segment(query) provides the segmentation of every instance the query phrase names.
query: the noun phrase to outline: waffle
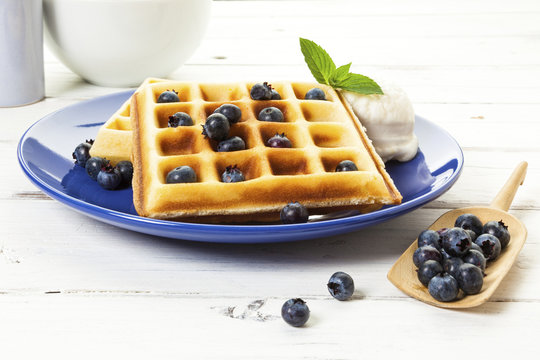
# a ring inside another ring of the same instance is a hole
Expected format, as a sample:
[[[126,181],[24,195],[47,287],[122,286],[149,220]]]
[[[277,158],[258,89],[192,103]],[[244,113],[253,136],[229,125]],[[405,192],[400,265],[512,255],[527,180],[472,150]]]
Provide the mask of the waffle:
[[[182,82],[158,82],[141,87],[131,99],[131,118],[133,130],[133,161],[134,167],[133,190],[135,207],[140,216],[164,219],[183,219],[196,218],[200,221],[240,221],[277,219],[284,205],[292,201],[298,201],[308,208],[312,214],[352,208],[365,212],[376,210],[386,204],[400,204],[401,197],[358,120],[345,100],[333,89],[319,84],[282,82],[271,84],[281,95],[282,100],[257,101],[251,99],[249,93],[253,83],[213,84]],[[246,142],[246,150],[231,152],[216,152],[216,141],[205,138],[201,133],[201,126],[217,107],[225,103],[236,104],[242,111],[242,119],[231,127],[229,136],[240,136]],[[190,166],[197,173],[198,183],[167,184],[165,180],[168,172],[182,165]],[[281,123],[259,121],[256,116],[264,107],[275,106],[283,112],[286,121]],[[168,116],[180,111],[190,114],[194,122],[193,126],[167,127]],[[226,168],[235,165],[244,173],[245,182],[221,183],[221,175]],[[293,148],[287,149],[265,147],[266,141],[277,133],[284,133],[292,142]],[[321,87],[325,92],[328,101],[303,100],[304,94],[313,87]],[[173,90],[179,93],[180,103],[157,103],[158,96],[165,90]],[[353,160],[360,171],[335,172],[336,165],[343,160]]]

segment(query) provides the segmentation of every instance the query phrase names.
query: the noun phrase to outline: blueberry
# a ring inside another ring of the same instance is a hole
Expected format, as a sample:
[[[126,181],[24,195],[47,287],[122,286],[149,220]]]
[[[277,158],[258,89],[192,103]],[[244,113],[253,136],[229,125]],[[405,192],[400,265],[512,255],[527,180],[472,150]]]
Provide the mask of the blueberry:
[[[166,177],[166,183],[190,183],[197,182],[197,176],[194,170],[189,166],[179,166],[169,172]]]
[[[441,248],[440,240],[441,240],[439,235],[436,231],[432,230],[424,230],[419,234],[417,242],[418,242],[418,247],[421,247],[425,245],[429,245],[434,247],[438,250],[442,249]]]
[[[227,118],[223,115],[218,113],[214,113],[209,116],[206,121],[205,125],[203,125],[203,132],[202,134],[209,138],[213,140],[219,141],[224,140],[228,137],[230,128],[229,122]]]
[[[233,137],[227,139],[220,142],[217,146],[217,151],[220,152],[227,152],[245,150],[246,147],[245,143],[243,139],[237,136],[233,136]]]
[[[467,229],[465,229],[465,230],[471,239],[471,240],[474,244],[474,240],[477,238],[478,234],[471,230]]]
[[[483,251],[481,247],[475,242],[477,240],[474,240],[471,245],[470,251],[471,250],[476,250],[482,253],[483,253]]]
[[[440,262],[442,261],[442,257],[440,253],[435,247],[431,246],[423,246],[417,249],[416,249],[413,255],[413,263],[414,263],[416,267],[418,267],[424,262],[428,260],[434,260]]]
[[[482,232],[482,223],[477,216],[467,213],[468,214],[463,214],[458,217],[455,222],[455,227],[459,227],[464,229],[466,230],[470,230],[474,231],[477,235],[478,236],[483,233]]]
[[[494,236],[490,234],[481,234],[474,242],[481,248],[486,260],[494,260],[500,255],[501,249],[501,244],[499,240]]]
[[[237,167],[236,165],[232,166],[227,166],[225,171],[222,174],[222,182],[227,183],[232,183],[245,181],[244,175],[242,173]]]
[[[295,327],[299,327],[304,325],[308,320],[310,315],[310,311],[306,303],[300,298],[290,299],[285,302],[282,307],[281,312],[282,317],[286,323]]]
[[[434,260],[428,260],[422,263],[417,271],[417,275],[419,280],[424,286],[428,286],[431,279],[435,276],[443,272],[443,268],[440,263]]]
[[[456,279],[457,279],[459,273],[458,272],[460,267],[464,262],[461,258],[457,257],[451,257],[447,259],[444,259],[443,264],[443,268],[445,272],[451,275]]]
[[[502,249],[504,249],[508,244],[510,240],[510,234],[507,227],[502,220],[498,221],[490,221],[485,224],[483,228],[483,233],[491,234],[499,239]]]
[[[241,118],[242,113],[240,108],[237,106],[233,104],[224,104],[214,110],[214,113],[219,113],[225,116],[228,120],[230,124],[231,125],[239,122]]]
[[[131,185],[132,180],[133,176],[133,166],[131,162],[129,161],[124,160],[117,163],[116,167],[118,170],[121,176],[121,185],[123,186],[127,186]]]
[[[180,102],[180,100],[177,92],[173,90],[166,90],[160,94],[157,100],[158,103],[165,103]]]
[[[85,167],[87,160],[90,159],[90,150],[92,145],[94,141],[92,140],[86,140],[86,142],[78,144],[72,154],[73,159],[75,159],[75,164]]]
[[[184,112],[178,112],[169,117],[168,124],[169,127],[173,127],[174,128],[180,126],[191,126],[194,124],[192,119],[190,115]]]
[[[483,274],[480,268],[472,264],[466,263],[459,268],[459,274],[457,278],[459,287],[462,289],[465,294],[470,295],[478,294],[480,292],[483,285]]]
[[[446,259],[452,258],[454,256],[449,255],[444,249],[444,248],[440,247],[442,248],[438,251],[441,253],[443,261]]]
[[[463,262],[471,264],[477,266],[483,272],[485,271],[486,267],[486,259],[481,251],[470,249],[468,253],[463,257]]]
[[[350,160],[343,160],[337,165],[335,170],[336,172],[349,171],[358,171],[358,169],[354,162]]]
[[[262,121],[273,122],[283,122],[284,120],[284,116],[281,110],[275,107],[268,107],[263,109],[259,112],[258,119],[258,120]]]
[[[301,204],[297,202],[292,202],[284,206],[280,212],[280,218],[283,224],[287,224],[300,223],[304,223],[308,221],[309,215],[308,210]]]
[[[438,230],[437,229],[437,233],[440,234],[438,235],[442,237],[444,234],[445,233],[450,229],[447,228],[442,228]]]
[[[271,91],[272,97],[271,95],[271,100],[280,100],[282,99],[281,96],[276,90],[272,89]]]
[[[100,171],[97,176],[97,183],[103,188],[109,190],[113,190],[117,188],[121,182],[121,176],[119,171],[111,166],[108,162]]]
[[[459,292],[459,288],[458,283],[456,279],[450,275],[446,273],[442,273],[435,276],[431,279],[428,285],[428,290],[431,296],[437,300],[443,302],[447,302],[455,300],[457,297]]]
[[[272,96],[272,90],[271,85],[266,82],[262,83],[258,83],[252,86],[252,87],[250,91],[250,95],[253,100],[271,100]]]
[[[85,168],[87,173],[93,180],[97,180],[97,177],[102,168],[106,165],[106,160],[100,157],[92,157],[86,161]]]
[[[326,100],[326,98],[325,94],[323,90],[319,88],[311,88],[305,95],[305,99],[308,100]]]
[[[277,134],[267,140],[267,145],[268,147],[279,148],[291,148],[292,144],[290,140],[286,137],[285,133],[280,134],[276,133]]]
[[[353,295],[354,291],[354,282],[351,276],[346,273],[342,272],[335,272],[330,278],[327,284],[328,291],[332,296],[338,300],[343,301],[349,299]]]
[[[447,253],[452,256],[457,256],[461,257],[470,249],[472,241],[469,236],[463,228],[455,227],[445,232],[442,238],[442,246]]]

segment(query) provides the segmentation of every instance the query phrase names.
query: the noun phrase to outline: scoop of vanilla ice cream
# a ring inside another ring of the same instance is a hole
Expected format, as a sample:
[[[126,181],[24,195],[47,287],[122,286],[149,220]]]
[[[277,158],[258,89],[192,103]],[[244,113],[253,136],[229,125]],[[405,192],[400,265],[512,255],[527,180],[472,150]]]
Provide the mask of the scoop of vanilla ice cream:
[[[352,92],[342,90],[341,92],[365,128],[368,136],[371,140],[375,149],[384,162],[394,159],[403,162],[411,160],[416,155],[418,148],[418,140],[414,132],[414,128],[415,116],[412,104],[403,89],[396,85],[391,83],[377,81],[382,90],[384,95],[372,94],[374,95],[364,95]]]

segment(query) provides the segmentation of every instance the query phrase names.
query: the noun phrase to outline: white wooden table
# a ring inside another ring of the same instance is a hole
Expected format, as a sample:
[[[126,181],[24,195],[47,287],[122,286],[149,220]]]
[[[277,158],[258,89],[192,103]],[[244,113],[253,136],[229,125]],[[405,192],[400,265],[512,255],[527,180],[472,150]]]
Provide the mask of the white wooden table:
[[[390,356],[452,358],[466,354],[468,358],[497,358],[535,354],[540,331],[540,235],[537,230],[540,223],[540,6],[539,0],[456,0],[451,2],[382,0],[351,2],[347,7],[337,1],[215,2],[208,35],[189,62],[172,74],[172,78],[204,81],[285,79],[312,80],[298,47],[298,36],[314,40],[327,49],[337,63],[353,62],[353,71],[398,83],[408,92],[417,113],[445,128],[457,139],[465,152],[465,167],[459,181],[447,193],[422,208],[388,222],[349,234],[295,243],[251,245],[221,245],[164,239],[119,229],[79,214],[42,194],[25,178],[16,161],[16,145],[24,130],[46,114],[83,100],[123,90],[90,86],[46,52],[46,100],[27,107],[0,109],[0,220],[0,359],[44,358],[67,359],[147,358],[152,359],[376,359]],[[419,232],[450,208],[488,203],[520,160],[529,161],[529,173],[510,210],[526,224],[530,235],[513,268],[489,302],[471,310],[451,311],[433,307],[405,296],[386,279],[386,272]],[[301,297],[308,302],[312,314],[306,328],[293,328],[280,319],[280,306],[290,297]],[[354,277],[357,291],[352,301],[338,302],[329,296],[325,282],[334,271],[346,271]]]

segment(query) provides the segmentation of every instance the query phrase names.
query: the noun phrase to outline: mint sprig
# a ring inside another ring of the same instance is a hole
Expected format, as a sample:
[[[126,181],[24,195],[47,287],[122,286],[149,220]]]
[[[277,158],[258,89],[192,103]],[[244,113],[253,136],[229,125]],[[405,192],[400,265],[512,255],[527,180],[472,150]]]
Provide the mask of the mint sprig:
[[[300,38],[300,44],[301,50],[307,65],[317,82],[331,86],[334,88],[350,91],[366,95],[373,94],[384,94],[379,85],[373,80],[366,76],[349,72],[351,63],[337,67],[329,55],[324,49],[314,42],[308,39]]]

